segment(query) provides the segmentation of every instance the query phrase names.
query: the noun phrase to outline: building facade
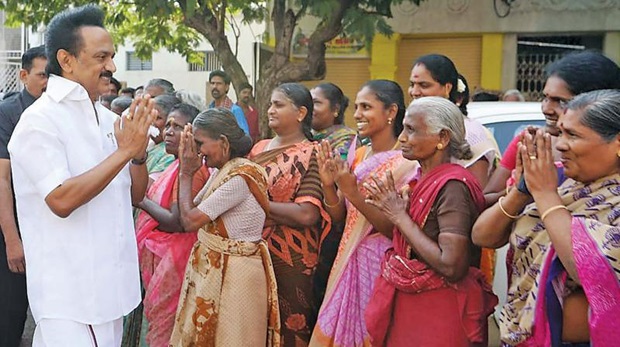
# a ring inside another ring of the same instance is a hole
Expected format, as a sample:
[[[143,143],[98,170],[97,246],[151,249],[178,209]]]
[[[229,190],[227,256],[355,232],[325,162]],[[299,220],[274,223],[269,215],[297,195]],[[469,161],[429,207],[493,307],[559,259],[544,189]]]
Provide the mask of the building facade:
[[[406,93],[413,61],[421,55],[432,53],[444,54],[454,61],[458,69],[468,80],[471,90],[481,89],[499,91],[515,88],[521,89],[529,100],[539,100],[544,82],[543,71],[547,64],[570,52],[586,49],[599,50],[616,62],[620,61],[620,0],[589,1],[585,0],[425,0],[418,6],[406,2],[392,6],[393,17],[388,21],[395,33],[390,37],[377,35],[373,41],[371,52],[350,54],[342,53],[328,55],[326,80],[338,84],[352,101],[360,86],[368,79],[386,78],[397,81]],[[307,19],[300,27],[310,29],[315,25],[314,19]],[[352,110],[348,110],[346,123],[353,125]],[[307,84],[312,85],[319,83],[315,81]]]

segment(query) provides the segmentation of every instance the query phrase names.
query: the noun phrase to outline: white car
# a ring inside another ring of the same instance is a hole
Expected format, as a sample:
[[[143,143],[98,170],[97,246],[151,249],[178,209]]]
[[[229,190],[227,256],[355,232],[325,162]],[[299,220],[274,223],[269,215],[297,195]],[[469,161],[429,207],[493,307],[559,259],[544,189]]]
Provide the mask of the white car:
[[[477,120],[487,127],[493,134],[502,153],[513,138],[529,125],[543,126],[545,122],[544,115],[542,114],[540,102],[472,102],[467,105],[468,117]]]
[[[492,132],[496,140],[501,151],[504,152],[507,146],[512,140],[516,136],[529,125],[533,125],[541,127],[545,124],[545,119],[542,113],[540,102],[473,102],[467,105],[468,117],[478,120]],[[493,290],[499,298],[499,303],[495,309],[495,316],[497,320],[502,307],[506,300],[507,286],[506,255],[508,244],[496,250]]]

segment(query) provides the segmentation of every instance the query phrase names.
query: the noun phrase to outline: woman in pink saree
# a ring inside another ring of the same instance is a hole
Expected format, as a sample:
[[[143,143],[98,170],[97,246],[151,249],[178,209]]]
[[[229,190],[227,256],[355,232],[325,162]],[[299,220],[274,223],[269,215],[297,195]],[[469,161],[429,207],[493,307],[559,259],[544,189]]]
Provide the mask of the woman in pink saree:
[[[363,183],[370,182],[373,176],[384,178],[386,172],[392,171],[398,186],[402,187],[412,178],[416,170],[417,163],[403,158],[396,138],[401,131],[405,109],[403,91],[394,81],[372,80],[365,84],[358,93],[355,102],[356,111],[354,115],[360,136],[370,138],[372,144],[357,149],[354,156],[350,150],[348,163],[335,155],[327,141],[322,142],[319,160],[324,197],[324,205],[334,220],[346,220],[343,234],[335,261],[328,282],[325,296],[310,343],[311,346],[371,346],[364,318],[364,311],[369,300],[375,279],[379,272],[380,261],[385,251],[392,243],[376,229],[392,229],[392,225],[379,210],[365,202],[366,192]]]
[[[145,292],[143,301],[144,317],[149,323],[145,341],[151,347],[168,346],[174,323],[174,319],[186,267],[192,247],[197,240],[196,231],[185,231],[180,223],[180,216],[177,199],[179,169],[178,150],[180,135],[185,125],[191,123],[198,113],[198,109],[188,104],[178,104],[171,109],[165,129],[165,137],[166,151],[170,154],[174,155],[175,159],[150,186],[143,201],[139,205],[141,210],[136,222],[136,230],[142,279]],[[203,187],[210,175],[205,167],[194,176],[193,185],[194,196]],[[136,327],[141,329],[144,323]]]
[[[567,180],[557,189],[557,176],[551,149],[551,137],[540,130],[534,135],[526,134],[518,150],[517,169],[519,185],[482,214],[474,226],[473,237],[477,244],[489,247],[499,247],[509,241],[515,251],[511,264],[512,272],[507,301],[501,313],[500,328],[502,343],[512,346],[614,346],[620,339],[617,318],[620,314],[620,155],[620,90],[602,90],[581,94],[568,103],[565,113],[560,116],[558,124],[560,132],[555,148],[559,151]],[[527,189],[535,202],[528,205]],[[619,69],[615,77],[620,78]]]

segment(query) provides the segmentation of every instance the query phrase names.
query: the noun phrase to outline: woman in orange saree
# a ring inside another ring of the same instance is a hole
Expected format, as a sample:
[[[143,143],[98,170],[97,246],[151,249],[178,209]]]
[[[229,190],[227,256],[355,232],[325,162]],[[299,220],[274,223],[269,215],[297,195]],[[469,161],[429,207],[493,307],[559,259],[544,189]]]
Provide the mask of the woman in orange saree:
[[[330,228],[330,219],[322,207],[322,195],[317,165],[315,144],[311,142],[310,124],[313,107],[313,102],[310,93],[302,84],[286,83],[275,89],[271,97],[271,105],[268,111],[270,128],[277,134],[275,138],[257,143],[250,154],[250,158],[265,168],[268,174],[268,191],[270,199],[270,218],[266,222],[263,234],[269,245],[278,285],[282,326],[282,346],[302,346],[307,345],[316,320],[318,308],[313,295],[313,276],[318,260],[318,253],[321,242]]]

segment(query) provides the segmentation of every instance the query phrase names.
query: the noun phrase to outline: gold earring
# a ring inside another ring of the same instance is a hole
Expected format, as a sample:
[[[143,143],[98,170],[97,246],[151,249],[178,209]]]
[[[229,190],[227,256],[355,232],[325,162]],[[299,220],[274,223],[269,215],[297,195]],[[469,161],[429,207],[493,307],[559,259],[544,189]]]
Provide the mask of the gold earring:
[[[334,112],[334,118],[337,118],[338,117],[338,113],[336,112]]]
[[[390,118],[388,118],[388,124],[391,125],[393,120]]]
[[[617,153],[617,155],[620,159],[620,149]]]
[[[442,150],[443,149],[443,145],[442,143],[438,143],[436,147],[438,150]]]
[[[297,120],[300,124],[302,121],[302,119],[297,119]]]

